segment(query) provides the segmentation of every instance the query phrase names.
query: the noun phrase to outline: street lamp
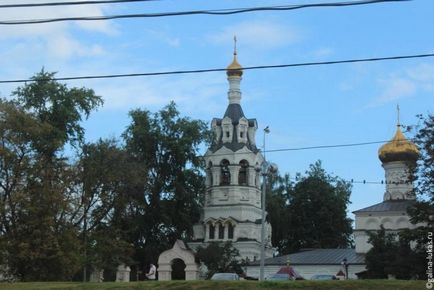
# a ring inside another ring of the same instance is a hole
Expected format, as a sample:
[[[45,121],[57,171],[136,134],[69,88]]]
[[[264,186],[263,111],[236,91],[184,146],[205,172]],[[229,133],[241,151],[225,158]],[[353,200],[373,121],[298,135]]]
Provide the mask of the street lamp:
[[[347,281],[348,277],[348,266],[349,266],[347,262],[348,262],[347,259],[348,258],[344,258],[341,263],[345,270],[345,278]]]
[[[265,249],[265,215],[266,193],[266,177],[277,172],[277,165],[273,163],[269,163],[266,161],[265,148],[265,135],[271,132],[268,126],[264,130],[263,147],[264,159],[261,170],[263,178],[262,191],[262,205],[261,210],[262,208],[261,229],[261,244],[260,267],[260,281],[264,281],[264,271]]]

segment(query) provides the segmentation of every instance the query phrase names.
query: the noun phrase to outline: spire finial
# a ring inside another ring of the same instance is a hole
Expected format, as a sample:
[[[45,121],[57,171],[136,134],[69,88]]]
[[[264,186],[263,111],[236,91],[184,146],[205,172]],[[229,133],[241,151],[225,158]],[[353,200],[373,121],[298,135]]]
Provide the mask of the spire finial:
[[[397,127],[400,127],[401,126],[400,121],[400,111],[399,104],[397,104]]]
[[[237,58],[237,39],[235,35],[234,36],[234,47],[233,60],[231,64],[227,67],[227,75],[237,76],[241,77],[242,75],[243,74],[241,65],[238,63]]]

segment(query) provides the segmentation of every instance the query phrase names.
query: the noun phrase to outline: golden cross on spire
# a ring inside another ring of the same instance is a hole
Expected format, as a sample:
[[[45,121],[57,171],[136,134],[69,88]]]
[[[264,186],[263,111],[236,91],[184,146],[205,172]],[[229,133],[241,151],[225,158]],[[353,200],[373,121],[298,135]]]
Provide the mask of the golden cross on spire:
[[[399,104],[397,104],[397,126],[400,127],[401,126],[400,121],[400,111]]]
[[[235,34],[234,37],[234,55],[237,55],[237,39]]]

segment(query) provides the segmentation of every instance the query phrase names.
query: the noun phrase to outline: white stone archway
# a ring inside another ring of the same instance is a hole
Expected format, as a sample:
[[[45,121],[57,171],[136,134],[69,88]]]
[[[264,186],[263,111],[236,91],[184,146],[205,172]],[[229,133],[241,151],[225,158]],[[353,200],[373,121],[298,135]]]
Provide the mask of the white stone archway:
[[[195,261],[195,257],[193,251],[189,250],[185,245],[183,241],[177,240],[172,248],[160,254],[158,261],[158,276],[160,281],[172,280],[172,264],[174,260],[179,259],[183,261],[186,265],[185,270],[185,280],[199,280],[199,265]]]

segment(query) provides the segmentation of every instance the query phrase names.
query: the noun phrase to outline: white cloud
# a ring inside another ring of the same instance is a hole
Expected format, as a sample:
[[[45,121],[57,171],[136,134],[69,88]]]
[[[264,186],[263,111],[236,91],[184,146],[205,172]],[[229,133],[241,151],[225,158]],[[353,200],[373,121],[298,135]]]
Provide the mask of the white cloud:
[[[157,30],[151,29],[145,29],[146,34],[156,38],[159,41],[163,42],[168,45],[172,47],[179,47],[181,42],[180,38],[171,35],[165,31],[167,29],[161,29]]]
[[[335,51],[331,48],[327,47],[322,47],[324,48],[320,48],[314,51],[313,54],[314,56],[319,58],[332,55],[334,52]]]
[[[382,104],[396,101],[400,99],[410,97],[414,95],[417,89],[417,84],[413,81],[409,79],[401,78],[392,78],[385,80],[381,80],[380,83],[382,83],[384,88],[382,93],[376,101],[378,104]]]
[[[392,102],[396,102],[402,99],[413,97],[419,93],[429,91],[429,92],[434,91],[434,65],[424,63],[390,74],[388,77],[379,79],[378,82],[380,84],[382,92],[367,106],[373,107]]]
[[[273,49],[285,46],[299,41],[300,37],[299,32],[295,29],[275,22],[260,20],[255,21],[247,21],[223,28],[220,32],[208,36],[207,40],[212,43],[228,45],[232,43],[234,35],[245,45],[258,49]]]
[[[83,44],[75,37],[73,37],[73,30],[103,33],[109,35],[116,33],[115,27],[108,21],[93,21],[89,22],[59,22],[42,24],[16,25],[4,25],[0,26],[0,39],[2,42],[17,43],[24,43],[26,46],[26,52],[34,52],[36,48],[44,53],[38,57],[41,59],[48,54],[60,58],[69,58],[75,56],[93,56],[103,54],[103,49],[96,44]],[[0,9],[0,19],[5,21],[10,20],[26,20],[35,19],[58,18],[80,16],[100,16],[104,15],[104,6],[100,5],[79,5],[77,6],[43,7],[8,9]],[[16,4],[29,2],[26,0],[18,0],[10,3]],[[56,2],[52,0],[34,1],[37,2]],[[43,49],[39,49],[42,44]]]
[[[227,103],[221,101],[225,99],[227,87],[224,78],[210,78],[206,75],[189,75],[187,76],[148,78],[136,78],[107,80],[103,80],[90,84],[97,94],[102,96],[105,101],[103,109],[106,110],[129,109],[139,107],[145,107],[151,109],[157,109],[173,101],[185,112],[194,112],[194,115],[203,115],[208,116],[213,113],[223,111]]]
[[[408,69],[406,73],[412,79],[419,82],[426,83],[434,83],[434,65],[423,63],[424,64],[420,64],[415,67]]]

